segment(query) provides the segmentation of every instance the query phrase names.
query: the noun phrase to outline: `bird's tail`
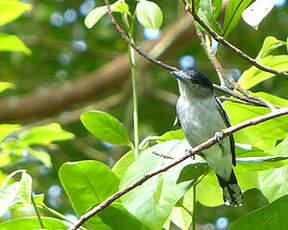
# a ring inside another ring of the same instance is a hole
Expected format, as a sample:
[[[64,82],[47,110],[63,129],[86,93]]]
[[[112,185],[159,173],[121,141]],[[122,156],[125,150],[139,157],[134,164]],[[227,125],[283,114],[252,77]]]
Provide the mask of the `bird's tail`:
[[[233,170],[232,171],[231,176],[229,180],[227,181],[226,181],[218,175],[216,174],[219,183],[222,189],[223,193],[223,198],[226,205],[231,206],[242,206],[243,200],[243,196],[241,190],[239,186]]]

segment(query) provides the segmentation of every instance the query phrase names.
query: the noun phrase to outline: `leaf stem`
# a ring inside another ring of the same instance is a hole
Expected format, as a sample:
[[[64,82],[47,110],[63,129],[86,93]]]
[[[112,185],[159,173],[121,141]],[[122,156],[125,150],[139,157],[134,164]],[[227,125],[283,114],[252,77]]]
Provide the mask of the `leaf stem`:
[[[193,187],[193,206],[192,221],[192,230],[196,230],[196,225],[195,221],[196,217],[196,189],[197,185],[196,183]]]
[[[138,119],[138,110],[137,91],[137,87],[135,69],[135,56],[133,46],[132,48],[129,44],[128,49],[130,64],[132,80],[132,84],[133,102],[133,116],[134,136],[134,152],[135,158],[137,158],[139,154],[139,138]],[[134,15],[131,19],[131,22],[129,26],[128,24],[128,29],[129,39],[134,42],[134,35],[135,21],[135,17]]]
[[[36,205],[33,195],[33,193],[31,193],[31,199],[35,213],[36,213],[39,223],[42,229],[45,229],[44,225],[42,221],[41,217]]]

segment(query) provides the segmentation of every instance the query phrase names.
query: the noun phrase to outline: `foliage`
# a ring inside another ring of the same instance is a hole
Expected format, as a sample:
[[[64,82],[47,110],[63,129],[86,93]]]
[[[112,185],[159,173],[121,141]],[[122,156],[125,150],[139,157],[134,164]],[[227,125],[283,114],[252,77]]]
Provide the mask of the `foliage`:
[[[181,130],[169,130],[158,137],[159,132],[152,136],[145,132],[146,125],[141,124],[139,131],[134,125],[134,135],[138,135],[143,139],[139,146],[136,142],[132,143],[130,125],[124,118],[129,108],[122,112],[121,120],[102,110],[92,110],[82,113],[81,118],[82,125],[74,129],[66,125],[67,130],[73,130],[80,144],[81,152],[96,153],[80,141],[84,127],[92,134],[99,145],[105,146],[112,151],[125,152],[112,168],[102,162],[95,160],[82,160],[83,156],[76,155],[73,159],[72,154],[60,161],[58,175],[62,186],[76,215],[80,217],[115,193],[128,187],[136,181],[184,156],[190,147]],[[195,159],[190,158],[180,164],[152,177],[117,200],[88,220],[85,226],[94,229],[149,229],[153,230],[168,229],[173,223],[182,229],[188,229],[195,225],[195,217],[199,206],[213,207],[223,205],[222,193],[215,175],[203,159],[196,155]],[[50,151],[76,137],[72,132],[64,130],[57,122],[30,128],[16,124],[0,124],[0,167],[1,171],[0,178],[1,183],[0,194],[0,217],[10,210],[14,212],[23,208],[33,209],[37,217],[29,217],[20,212],[21,218],[14,218],[0,222],[0,229],[64,229],[74,221],[68,220],[63,214],[46,206],[43,195],[35,195],[32,191],[32,186],[39,186],[34,178],[34,172],[22,169],[22,161],[31,156],[40,165],[50,169],[54,163]],[[285,208],[288,198],[287,173],[288,119],[286,115],[240,130],[235,134],[237,165],[234,170],[243,193],[253,188],[261,191],[270,204],[237,219],[230,226],[230,230],[254,228],[259,229],[285,229]],[[160,28],[168,16],[164,8],[164,4],[143,0],[135,2],[119,0],[111,4],[111,11],[117,14],[115,19],[122,19],[130,39],[134,41],[141,36],[135,36],[142,27],[155,30]],[[242,14],[253,1],[228,1],[222,24],[219,18],[223,1],[200,0],[187,2],[196,2],[196,11],[199,17],[215,32],[225,38],[235,30],[235,34]],[[245,90],[256,89],[248,92],[280,107],[288,107],[287,95],[276,94],[272,89],[269,93],[262,91],[264,82],[278,78],[253,66],[247,66],[237,83]],[[257,62],[280,71],[288,71],[287,41],[271,36],[267,36],[256,58]],[[270,111],[269,108],[235,103],[226,100],[224,106],[231,119],[231,124],[236,125],[243,121],[266,114]],[[0,26],[20,17],[26,11],[31,9],[31,5],[15,0],[0,2]],[[0,51],[19,51],[31,56],[31,51],[17,36],[0,32]],[[90,29],[95,25],[101,26],[102,19],[108,12],[107,6],[97,6],[86,16],[84,24]],[[0,82],[0,93],[15,87],[12,83]],[[132,74],[138,67],[130,50],[130,56]],[[162,110],[159,118],[154,117],[156,124],[163,120],[166,114]],[[153,103],[148,101],[149,115],[153,113]],[[134,83],[132,89],[136,92],[141,87]],[[138,114],[134,102],[133,113]],[[8,176],[2,172],[14,171]],[[199,30],[206,30],[198,25]],[[115,114],[120,115],[115,108]],[[21,173],[21,179],[16,177]],[[134,93],[134,101],[137,99]],[[148,99],[143,97],[143,101]]]

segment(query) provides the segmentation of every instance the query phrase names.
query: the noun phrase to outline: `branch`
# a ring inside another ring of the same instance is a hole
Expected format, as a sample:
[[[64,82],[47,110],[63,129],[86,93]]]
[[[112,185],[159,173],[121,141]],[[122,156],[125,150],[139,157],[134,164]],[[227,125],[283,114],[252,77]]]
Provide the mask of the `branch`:
[[[108,206],[116,200],[142,184],[146,181],[155,176],[161,173],[166,171],[175,166],[199,152],[212,146],[217,142],[216,137],[213,137],[199,145],[195,147],[186,155],[166,166],[152,172],[148,173],[124,189],[119,191],[111,196],[101,203],[93,208],[82,216],[80,218],[77,223],[70,227],[69,230],[76,230],[82,225],[90,218]],[[239,130],[247,127],[256,125],[265,121],[281,116],[288,114],[288,106],[287,108],[283,108],[272,112],[243,122],[231,127],[224,129],[220,132],[223,138]]]
[[[160,61],[148,55],[139,47],[127,36],[125,32],[119,25],[115,19],[111,10],[109,0],[104,0],[106,5],[108,9],[108,14],[112,23],[117,31],[118,31],[123,39],[136,51],[142,56],[148,60],[168,70],[172,71],[179,70],[178,68],[171,66]],[[272,108],[268,102],[263,102],[263,99],[259,99],[255,96],[249,95],[251,97],[248,97],[248,93],[247,92],[245,96],[249,98],[249,99],[245,98],[224,87],[223,88],[224,81],[222,82],[221,80],[221,87],[214,84],[214,88],[234,97],[247,102],[251,104],[260,105],[260,106],[264,105],[264,106]],[[220,69],[215,66],[216,69],[218,73],[224,77],[226,75],[222,73],[221,73]],[[212,64],[214,64],[213,60],[211,60]]]
[[[204,37],[203,32],[201,32],[195,25],[196,31],[196,33],[199,38],[204,49],[210,61],[214,67],[217,73],[221,83],[221,86],[225,86],[224,79],[235,89],[239,91],[241,93],[246,97],[251,100],[257,101],[266,107],[271,108],[269,109],[273,110],[279,107],[270,103],[262,98],[252,95],[238,85],[233,79],[229,77],[221,64],[217,59],[215,54],[212,51],[212,46],[210,37],[206,34]]]
[[[110,18],[112,23],[116,29],[117,30],[118,30],[122,38],[136,51],[142,56],[144,57],[153,63],[162,67],[170,71],[175,71],[180,70],[176,67],[174,67],[160,61],[148,55],[139,47],[127,36],[125,32],[119,25],[116,21],[112,13],[110,5],[109,0],[104,0],[106,5],[108,9],[108,14]]]
[[[197,15],[195,7],[195,0],[192,0],[192,6],[186,1],[188,0],[181,0],[185,3],[185,8],[190,12],[196,22],[198,22],[213,38],[224,46],[228,48],[243,59],[258,68],[266,72],[268,72],[276,75],[281,76],[288,78],[288,73],[278,71],[274,69],[262,65],[239,49],[227,41],[221,36],[219,35],[203,22],[201,18]]]

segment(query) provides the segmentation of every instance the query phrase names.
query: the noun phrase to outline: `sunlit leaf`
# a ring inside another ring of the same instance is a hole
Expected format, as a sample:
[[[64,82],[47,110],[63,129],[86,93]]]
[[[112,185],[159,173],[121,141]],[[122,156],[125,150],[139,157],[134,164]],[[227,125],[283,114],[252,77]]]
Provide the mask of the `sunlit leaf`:
[[[115,164],[112,169],[112,170],[119,179],[120,177],[120,179],[124,177],[127,170],[130,165],[135,161],[135,157],[134,152],[135,151],[131,150],[130,151],[124,154]]]
[[[0,93],[1,93],[8,89],[14,89],[16,87],[13,83],[7,82],[0,82]],[[1,47],[1,43],[0,45]]]
[[[86,17],[84,22],[86,27],[90,29],[91,28],[107,13],[108,13],[108,9],[107,6],[100,6],[102,7],[98,7],[91,11]],[[113,12],[117,12],[129,14],[129,6],[122,0],[118,0],[118,1],[111,5],[111,11]]]
[[[242,16],[244,21],[249,25],[256,29],[258,28],[258,26],[261,22],[268,14],[272,9],[277,2],[278,1],[272,0],[267,0],[263,1],[261,0],[257,0],[251,4],[248,8],[243,11]]]
[[[112,172],[108,166],[100,162],[94,161],[82,161],[78,162],[69,162],[62,165],[59,171],[59,175],[61,183],[69,198],[74,210],[79,216],[82,215],[90,209],[104,200],[114,193],[118,191],[119,181],[118,177]],[[103,210],[96,216],[90,219],[86,224],[95,229],[113,229],[117,230],[128,229],[144,229],[144,228],[137,219],[130,214],[119,202],[115,202]]]
[[[253,0],[230,0],[226,8],[225,13],[223,28],[223,36],[227,36],[231,31],[238,23],[240,18],[241,18],[242,13],[252,1]]]
[[[136,216],[139,220],[151,229],[161,229],[169,216],[175,204],[184,194],[187,181],[180,184],[176,184],[177,179],[181,170],[185,165],[193,162],[192,158],[186,161],[169,170],[151,178],[136,189],[130,192],[121,198],[121,200],[125,208],[127,208],[129,212]],[[155,153],[160,153],[167,156],[178,158],[185,153],[185,151],[188,145],[186,141],[171,140],[154,146],[142,152],[133,164],[128,169],[125,174],[125,177],[121,179],[120,190],[126,187],[149,172],[160,168],[172,162],[172,159],[168,159],[155,155]]]
[[[93,135],[102,140],[112,144],[119,145],[127,145],[131,146],[132,144],[130,140],[129,139],[127,131],[123,124],[117,119],[111,115],[107,113],[101,111],[97,111],[95,110],[93,111],[89,111],[81,115],[81,120],[84,125]]]
[[[268,55],[274,50],[286,44],[284,41],[279,40],[272,36],[267,36],[264,41],[261,49],[257,56],[257,60],[262,58]]]
[[[244,71],[241,77],[238,82],[238,83],[242,88],[247,89],[248,89],[265,80],[274,76],[276,75],[272,73],[265,72],[254,66],[253,66],[248,69],[248,70]],[[269,55],[263,58],[259,59],[258,62],[263,65],[279,71],[288,71],[288,55],[279,55],[275,56]]]
[[[25,207],[29,205],[31,201],[32,189],[32,177],[28,174],[25,172],[23,172],[22,175],[22,177],[19,183],[19,186],[18,193],[21,200]]]
[[[23,52],[28,55],[32,54],[31,53],[31,50],[15,35],[6,34],[4,33],[0,33],[0,51],[14,51]]]
[[[163,19],[163,15],[161,9],[156,3],[149,1],[143,0],[139,0],[141,1],[137,4],[136,11],[136,15],[138,20],[144,27],[149,28],[155,29],[159,28],[162,24]]]
[[[15,182],[11,184],[2,188],[0,191],[0,217],[4,215],[9,208],[11,206],[14,204],[17,198],[19,186],[19,182]]]
[[[32,7],[32,5],[25,3],[21,1],[15,0],[1,0],[0,3],[0,26],[14,20],[20,16],[26,11],[31,9]]]
[[[25,217],[23,218],[19,218],[0,223],[0,229],[3,230],[21,230],[38,229],[42,229],[42,228],[37,218],[38,217]],[[63,222],[62,220],[50,217],[41,217],[42,222],[45,227],[45,230],[66,229],[68,228]]]
[[[55,141],[62,141],[72,139],[74,138],[74,134],[71,133],[62,129],[60,125],[56,123],[52,123],[44,126],[40,126],[34,127],[24,132],[19,135],[19,139],[24,143],[28,145],[48,145]]]
[[[11,134],[11,133],[21,127],[19,126],[21,125],[13,124],[3,124],[1,125],[0,126],[0,141],[4,141],[2,140]]]

